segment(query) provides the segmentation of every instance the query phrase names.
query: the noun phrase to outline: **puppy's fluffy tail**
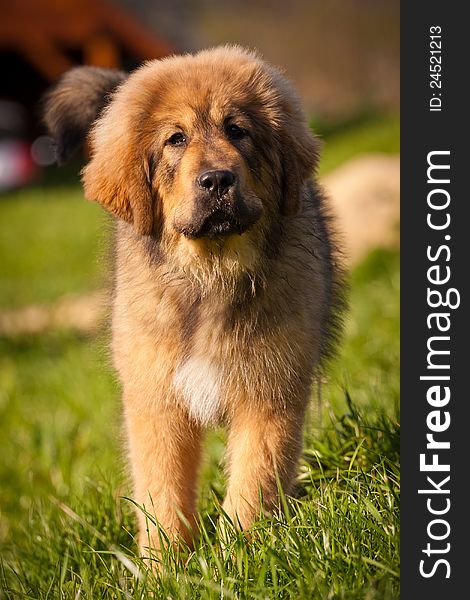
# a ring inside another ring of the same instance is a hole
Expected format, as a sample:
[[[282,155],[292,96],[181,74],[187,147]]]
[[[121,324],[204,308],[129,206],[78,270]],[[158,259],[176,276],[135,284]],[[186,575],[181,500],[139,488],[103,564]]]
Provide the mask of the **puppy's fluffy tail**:
[[[106,104],[112,91],[127,78],[127,74],[119,70],[87,66],[80,66],[67,71],[56,85],[44,98],[44,121],[55,142],[58,164],[64,164],[83,144],[93,123],[99,115]]]

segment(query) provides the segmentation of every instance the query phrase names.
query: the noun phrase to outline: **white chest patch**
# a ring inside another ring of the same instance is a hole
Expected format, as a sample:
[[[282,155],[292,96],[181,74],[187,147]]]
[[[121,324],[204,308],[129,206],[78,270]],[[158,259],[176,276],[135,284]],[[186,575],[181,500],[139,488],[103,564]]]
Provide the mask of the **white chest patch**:
[[[192,417],[202,424],[208,424],[216,420],[220,413],[221,403],[222,370],[211,361],[207,359],[199,357],[190,357],[188,360],[179,366],[174,375],[173,384],[176,390],[182,394]]]

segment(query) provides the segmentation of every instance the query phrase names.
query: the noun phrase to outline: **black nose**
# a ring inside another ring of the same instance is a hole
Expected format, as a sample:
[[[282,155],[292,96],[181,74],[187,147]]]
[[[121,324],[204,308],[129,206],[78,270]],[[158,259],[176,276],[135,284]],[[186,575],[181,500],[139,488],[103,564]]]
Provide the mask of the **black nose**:
[[[227,192],[235,183],[235,176],[231,171],[223,170],[211,170],[203,173],[199,176],[198,181],[199,186],[212,193],[217,193],[217,195],[221,196]]]

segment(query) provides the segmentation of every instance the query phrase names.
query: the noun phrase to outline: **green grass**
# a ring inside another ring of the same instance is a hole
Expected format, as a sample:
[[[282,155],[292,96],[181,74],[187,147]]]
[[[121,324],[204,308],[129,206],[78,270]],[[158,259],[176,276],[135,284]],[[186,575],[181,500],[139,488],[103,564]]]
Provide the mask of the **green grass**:
[[[96,289],[102,275],[99,265],[101,231],[109,221],[98,205],[84,201],[77,174],[76,183],[53,186],[34,187],[5,194],[0,197],[0,309],[32,303],[48,303],[67,293],[81,293]]]
[[[282,508],[269,518],[260,519],[247,535],[229,528],[228,540],[223,541],[216,527],[225,486],[223,463],[225,435],[221,429],[208,433],[200,485],[200,538],[194,552],[168,553],[159,576],[150,575],[135,553],[135,521],[123,447],[119,390],[109,364],[106,330],[91,338],[68,330],[54,330],[32,336],[0,337],[0,512],[0,599],[97,598],[260,598],[390,600],[399,598],[399,427],[398,423],[399,317],[399,253],[377,250],[355,269],[351,278],[351,306],[339,355],[332,364],[322,388],[321,407],[315,393],[306,426],[304,449],[295,497],[283,498]],[[48,191],[34,188],[9,195],[0,201],[1,306],[10,307],[32,302],[48,302],[64,294],[92,290],[106,277],[107,265],[100,258],[106,242],[100,232],[107,221],[97,206],[83,202],[77,186],[51,186]],[[338,148],[350,146],[354,130],[347,127],[337,139]]]
[[[361,154],[378,152],[392,154],[398,154],[400,150],[400,124],[398,116],[376,115],[369,115],[365,114],[344,122],[332,124],[320,121],[311,123],[313,128],[324,142],[319,169],[319,175],[324,175],[344,162]]]
[[[377,411],[388,409],[397,414],[399,410],[399,374],[398,369],[400,316],[398,299],[400,282],[399,259],[398,251],[376,250],[367,256],[363,262],[355,268],[350,277],[350,309],[345,324],[345,343],[340,346],[338,359],[331,366],[329,374],[337,389],[345,388],[350,390],[356,404],[363,406],[367,406],[369,410]],[[334,405],[344,408],[344,397],[333,389],[332,393]]]

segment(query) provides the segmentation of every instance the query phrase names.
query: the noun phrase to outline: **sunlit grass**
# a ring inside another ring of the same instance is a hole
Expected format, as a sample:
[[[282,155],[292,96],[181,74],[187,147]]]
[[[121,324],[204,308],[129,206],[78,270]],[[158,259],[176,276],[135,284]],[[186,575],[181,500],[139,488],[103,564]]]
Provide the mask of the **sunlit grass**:
[[[368,115],[340,124],[331,125],[321,122],[317,123],[313,122],[312,126],[324,143],[319,168],[319,174],[323,176],[346,161],[362,154],[377,152],[391,154],[398,154],[400,150],[400,123],[398,115],[385,116],[381,115]]]
[[[0,197],[0,309],[34,303],[48,303],[67,293],[82,293],[95,289],[103,276],[102,269],[103,261],[99,261],[104,241],[103,233],[108,227],[109,220],[98,205],[85,201],[78,183],[51,187],[35,187],[11,192]]]

